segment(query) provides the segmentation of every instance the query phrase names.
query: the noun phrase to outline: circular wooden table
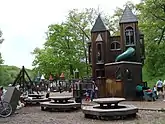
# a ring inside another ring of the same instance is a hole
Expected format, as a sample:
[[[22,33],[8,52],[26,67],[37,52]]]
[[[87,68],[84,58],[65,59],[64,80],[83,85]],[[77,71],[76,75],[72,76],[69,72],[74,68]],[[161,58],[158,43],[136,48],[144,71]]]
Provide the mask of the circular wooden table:
[[[43,94],[28,94],[28,97],[31,97],[39,99],[40,98],[44,96]]]
[[[89,106],[86,106],[82,107],[82,110],[86,118],[92,118],[105,119],[109,119],[107,118],[111,119],[114,118],[112,119],[117,119],[121,118],[122,119],[128,117],[128,118],[131,117],[136,117],[136,113],[138,112],[138,108],[134,106],[130,105],[121,104],[117,104],[120,102],[125,101],[125,98],[101,98],[97,99],[92,100],[100,105]],[[113,104],[115,106],[110,106]],[[105,105],[107,106],[104,106]]]
[[[48,98],[54,101],[54,103],[68,103],[68,99],[69,100],[74,97],[71,96],[58,96],[54,97],[50,97]]]
[[[96,103],[100,104],[100,108],[101,108],[105,107],[103,106],[106,105],[110,108],[113,103],[115,106],[118,106],[118,103],[126,100],[124,99],[126,98],[100,98],[98,99],[97,99],[92,100]]]

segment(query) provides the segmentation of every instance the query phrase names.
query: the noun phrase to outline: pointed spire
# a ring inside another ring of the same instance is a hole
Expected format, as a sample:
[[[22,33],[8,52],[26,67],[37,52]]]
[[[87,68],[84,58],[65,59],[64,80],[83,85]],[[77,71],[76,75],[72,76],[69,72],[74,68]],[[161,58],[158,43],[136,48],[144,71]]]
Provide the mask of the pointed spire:
[[[138,20],[136,16],[132,13],[131,9],[127,6],[126,7],[120,20],[120,23],[127,23],[134,22],[138,22]]]
[[[61,72],[60,78],[64,78],[65,77],[63,72],[62,74]]]
[[[106,31],[107,29],[101,18],[100,13],[98,17],[99,18],[97,18],[95,23],[91,31],[92,32],[102,31]]]
[[[44,80],[45,78],[43,74],[42,73],[41,80]]]

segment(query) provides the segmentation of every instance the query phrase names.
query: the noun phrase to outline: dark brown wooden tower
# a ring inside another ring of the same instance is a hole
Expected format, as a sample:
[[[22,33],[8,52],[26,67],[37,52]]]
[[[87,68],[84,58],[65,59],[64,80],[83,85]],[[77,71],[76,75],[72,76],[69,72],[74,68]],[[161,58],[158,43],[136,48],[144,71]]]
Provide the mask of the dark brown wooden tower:
[[[142,66],[145,58],[144,49],[144,35],[140,33],[139,29],[138,28],[138,22],[137,18],[132,12],[128,6],[126,6],[120,21],[119,23],[120,27],[120,36],[110,36],[110,32],[109,31],[104,24],[100,16],[100,14],[98,17],[91,31],[91,41],[89,44],[89,63],[91,64],[92,70],[92,75],[96,80],[96,84],[98,85],[99,91],[99,97],[119,96],[122,97],[134,99],[135,97],[135,88],[137,84],[138,83],[142,83]]]
[[[109,41],[110,34],[108,30],[104,24],[100,16],[101,15],[99,15],[91,31],[91,35],[92,39],[91,37],[92,43],[91,42],[92,55],[91,53],[92,57],[91,56],[92,60],[92,62],[91,60],[92,66],[92,75],[97,81],[97,85],[99,85],[100,95],[103,96],[104,94],[105,83],[102,82],[105,82],[105,70],[104,66],[106,62],[107,64],[106,54],[107,50],[106,48],[107,44]]]
[[[140,41],[139,43],[140,39],[140,33],[138,27],[138,20],[137,18],[132,12],[128,6],[127,5],[124,11],[121,19],[119,23],[120,25],[120,29],[121,41],[125,41],[123,42],[121,42],[121,48],[123,53],[127,48],[131,47],[135,49],[135,53],[134,57],[131,58],[132,61],[137,62],[142,62],[142,56],[144,55],[140,55],[143,53],[140,53]]]

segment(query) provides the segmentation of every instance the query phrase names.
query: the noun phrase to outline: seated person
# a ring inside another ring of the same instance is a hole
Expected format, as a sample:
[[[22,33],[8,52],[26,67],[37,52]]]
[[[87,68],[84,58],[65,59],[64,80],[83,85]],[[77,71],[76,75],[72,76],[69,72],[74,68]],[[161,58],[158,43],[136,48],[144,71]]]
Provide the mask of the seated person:
[[[136,86],[136,91],[137,97],[140,97],[138,98],[143,99],[144,94],[143,91],[143,86],[139,84]]]
[[[84,95],[85,95],[85,101],[89,101],[90,99],[90,97],[88,92],[87,89]]]
[[[146,100],[150,100],[153,101],[151,100],[155,101],[156,99],[156,95],[154,91],[155,90],[153,90],[149,88],[149,89],[144,90],[144,96]]]
[[[2,100],[3,92],[3,87],[0,87],[0,102]]]

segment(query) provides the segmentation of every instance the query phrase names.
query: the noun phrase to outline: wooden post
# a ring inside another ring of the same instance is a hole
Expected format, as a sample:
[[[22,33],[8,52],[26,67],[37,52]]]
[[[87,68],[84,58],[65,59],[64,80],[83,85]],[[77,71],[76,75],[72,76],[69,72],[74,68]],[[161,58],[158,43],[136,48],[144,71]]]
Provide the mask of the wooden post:
[[[82,87],[82,83],[79,83],[80,93],[80,98],[82,104],[83,94]]]
[[[22,70],[22,76],[23,88],[23,93],[25,90],[25,70],[23,65]]]

